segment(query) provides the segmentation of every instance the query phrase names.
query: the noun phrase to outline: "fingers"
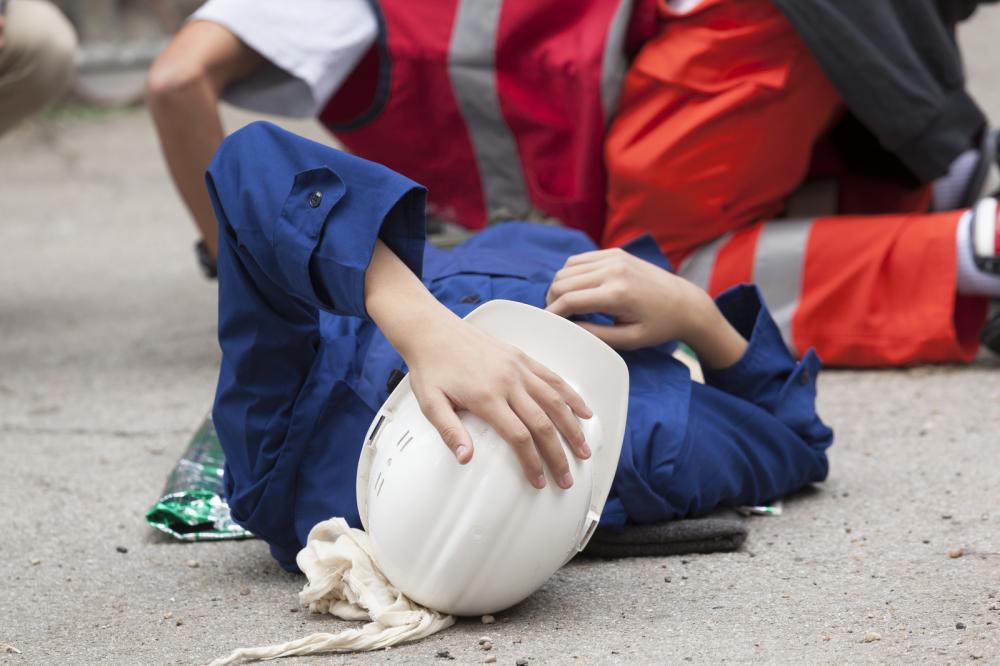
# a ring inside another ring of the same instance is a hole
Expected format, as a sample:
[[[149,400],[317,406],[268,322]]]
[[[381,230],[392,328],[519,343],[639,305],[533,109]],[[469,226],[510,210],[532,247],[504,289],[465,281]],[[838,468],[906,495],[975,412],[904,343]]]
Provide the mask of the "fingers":
[[[565,405],[569,406],[574,413],[581,418],[588,419],[594,414],[580,395],[558,375],[542,364],[526,356],[526,363],[531,371],[557,393]],[[563,435],[570,439],[565,431]]]
[[[557,276],[553,281],[546,295],[546,305],[550,304],[559,298],[571,292],[599,287],[603,283],[605,279],[601,271],[589,270],[582,274],[574,275],[569,277],[561,278]]]
[[[520,392],[510,398],[510,405],[517,417],[530,433],[530,438],[533,443],[532,449],[536,449],[552,473],[557,485],[564,489],[571,487],[573,482],[566,456],[555,425],[546,413],[527,392]]]
[[[534,379],[529,383],[528,392],[531,398],[544,412],[568,444],[576,457],[586,459],[590,457],[591,452],[579,423],[562,395],[551,386],[539,379]]]
[[[512,447],[525,475],[531,484],[537,489],[543,489],[546,484],[542,463],[538,453],[532,431],[527,427],[523,418],[512,410],[512,405],[503,400],[497,400],[488,407],[480,416]],[[535,415],[531,414],[529,410],[524,410],[527,418],[531,420]],[[542,436],[541,429],[538,436]]]
[[[565,267],[580,265],[590,263],[622,254],[624,251],[619,248],[608,249],[591,251],[571,256],[565,263]]]
[[[547,305],[545,309],[560,316],[567,317],[580,314],[588,314],[596,312],[604,312],[610,314],[614,314],[616,304],[609,290],[602,287],[595,287],[566,293]]]
[[[444,442],[456,457],[459,463],[464,464],[471,460],[473,452],[472,440],[459,417],[456,413],[450,400],[442,392],[437,392],[420,401],[420,406],[425,416],[436,429]]]
[[[577,324],[600,339],[614,349],[625,350],[633,350],[645,346],[644,342],[641,337],[641,330],[639,324],[598,325],[588,322],[578,321]]]

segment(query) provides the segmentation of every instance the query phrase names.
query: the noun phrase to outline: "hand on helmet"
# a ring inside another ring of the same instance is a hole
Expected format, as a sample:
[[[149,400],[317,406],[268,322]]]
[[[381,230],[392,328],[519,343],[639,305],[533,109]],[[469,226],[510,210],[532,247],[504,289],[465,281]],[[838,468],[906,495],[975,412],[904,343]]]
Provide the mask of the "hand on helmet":
[[[570,257],[555,277],[546,296],[547,310],[563,316],[603,313],[614,318],[614,325],[600,325],[579,321],[580,325],[616,349],[631,350],[675,340],[688,341],[696,327],[695,319],[707,309],[714,307],[706,293],[688,281],[619,249],[610,249],[584,253]]]
[[[516,348],[501,342],[461,320],[449,319],[420,334],[420,344],[410,349],[407,360],[411,373],[411,386],[423,412],[461,463],[469,462],[474,454],[472,440],[456,412],[467,409],[488,423],[512,446],[529,481],[538,489],[545,487],[543,459],[560,488],[568,488],[573,482],[558,433],[562,434],[577,457],[587,459],[591,453],[575,415],[587,419],[593,414],[579,395],[554,373]]]

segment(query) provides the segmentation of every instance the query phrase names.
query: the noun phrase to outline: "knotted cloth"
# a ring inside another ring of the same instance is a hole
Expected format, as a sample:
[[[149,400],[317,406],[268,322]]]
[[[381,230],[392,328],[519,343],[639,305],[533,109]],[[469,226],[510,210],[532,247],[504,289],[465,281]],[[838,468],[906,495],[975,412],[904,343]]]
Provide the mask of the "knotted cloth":
[[[350,628],[335,634],[317,633],[286,643],[262,647],[237,649],[227,657],[213,661],[209,666],[222,666],[247,661],[329,652],[370,651],[425,638],[454,624],[455,618],[418,605],[393,587],[381,572],[372,554],[368,534],[361,530],[350,528],[342,518],[332,518],[316,525],[309,533],[306,545],[297,555],[296,562],[308,579],[299,596],[300,602],[315,613],[329,613],[343,620],[356,621],[371,620],[359,628]]]

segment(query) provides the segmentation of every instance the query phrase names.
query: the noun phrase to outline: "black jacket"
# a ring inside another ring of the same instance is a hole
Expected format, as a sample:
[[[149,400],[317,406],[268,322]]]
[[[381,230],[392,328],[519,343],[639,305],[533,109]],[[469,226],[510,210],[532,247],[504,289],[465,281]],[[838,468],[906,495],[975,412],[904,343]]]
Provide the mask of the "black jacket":
[[[987,119],[966,90],[960,53],[954,39],[954,24],[969,17],[982,0],[774,0],[776,6],[786,15],[839,92],[850,112],[886,152],[890,153],[919,182],[929,182],[945,173],[952,160],[961,152],[973,146]]]

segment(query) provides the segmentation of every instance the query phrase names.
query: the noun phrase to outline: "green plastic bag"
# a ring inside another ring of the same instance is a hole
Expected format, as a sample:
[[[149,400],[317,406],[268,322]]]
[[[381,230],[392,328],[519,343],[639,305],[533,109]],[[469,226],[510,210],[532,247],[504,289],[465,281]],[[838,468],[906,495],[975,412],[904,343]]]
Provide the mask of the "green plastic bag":
[[[252,534],[233,521],[223,491],[223,476],[224,456],[211,417],[207,416],[192,438],[186,450],[169,476],[161,497],[146,513],[146,520],[152,526],[180,540],[197,541],[251,538]]]

